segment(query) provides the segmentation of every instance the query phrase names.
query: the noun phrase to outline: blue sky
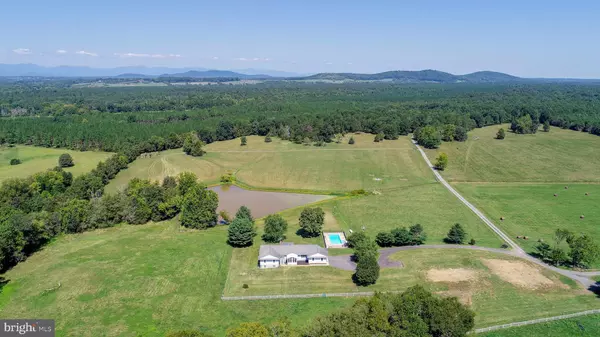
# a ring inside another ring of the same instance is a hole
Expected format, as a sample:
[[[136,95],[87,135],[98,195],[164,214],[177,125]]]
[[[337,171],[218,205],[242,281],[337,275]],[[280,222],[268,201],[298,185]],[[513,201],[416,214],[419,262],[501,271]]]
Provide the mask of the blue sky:
[[[355,0],[221,0],[217,1],[93,0],[24,0],[2,2],[0,26],[0,63],[34,63],[44,65],[83,65],[97,67],[136,65],[182,67],[186,66],[225,69],[259,68],[301,72],[373,72],[400,69],[405,70],[436,69],[459,74],[482,70],[495,70],[530,77],[563,77],[600,78],[600,19],[600,1],[508,0],[497,1]]]

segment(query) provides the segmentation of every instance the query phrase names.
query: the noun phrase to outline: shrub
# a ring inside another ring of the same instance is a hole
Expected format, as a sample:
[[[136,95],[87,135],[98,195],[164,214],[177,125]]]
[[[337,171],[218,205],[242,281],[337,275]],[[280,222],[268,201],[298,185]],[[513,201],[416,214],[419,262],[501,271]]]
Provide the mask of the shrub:
[[[349,192],[349,195],[354,196],[368,195],[370,193],[363,189],[359,189],[357,190],[351,190],[353,191]]]
[[[64,153],[66,154],[63,154],[59,157],[58,166],[62,168],[75,166],[72,158],[70,154]]]
[[[267,135],[264,140],[265,143],[269,143],[273,141],[272,140],[270,136],[268,135]]]
[[[21,164],[21,163],[20,159],[14,158],[10,160],[10,165],[17,165]]]
[[[415,224],[409,228],[409,235],[410,233],[411,240],[410,244],[413,245],[419,245],[423,244],[426,240],[426,234],[424,231],[423,227],[419,224]]]
[[[509,247],[510,246],[506,243],[503,243],[501,246],[502,249],[508,249]]]
[[[458,223],[457,223],[451,227],[450,231],[449,231],[445,240],[447,243],[456,244],[462,244],[464,241],[466,236],[466,232],[462,226]]]
[[[384,139],[384,134],[380,133],[376,135],[374,139],[374,142],[382,142]]]
[[[436,162],[434,165],[434,167],[438,170],[442,171],[447,167],[448,163],[448,157],[446,153],[440,153],[436,160]]]
[[[469,242],[469,245],[476,245],[476,243],[475,239],[471,238]]]
[[[389,247],[394,246],[395,240],[394,241],[394,236],[389,232],[381,232],[377,234],[376,239],[376,243],[381,247]]]
[[[239,145],[243,146],[247,145],[247,138],[246,136],[242,136],[240,142],[241,140],[241,144]]]
[[[248,289],[249,288],[248,284],[244,283],[242,287],[244,289]]]
[[[314,146],[321,147],[323,147],[327,144],[322,140],[317,140],[319,141],[315,142]]]
[[[179,331],[172,331],[167,333],[166,337],[211,337],[213,336],[196,330],[181,330]]]
[[[500,128],[497,133],[496,135],[496,139],[497,139],[501,140],[505,138],[505,132],[504,128]]]
[[[220,182],[223,184],[231,184],[235,182],[235,178],[233,174],[229,173],[228,174],[222,175],[220,178]]]
[[[229,213],[225,210],[221,210],[219,213],[219,214],[225,223],[226,222],[228,225],[231,221],[231,217]]]
[[[348,142],[348,144],[352,145],[355,144],[355,139],[351,136]]]

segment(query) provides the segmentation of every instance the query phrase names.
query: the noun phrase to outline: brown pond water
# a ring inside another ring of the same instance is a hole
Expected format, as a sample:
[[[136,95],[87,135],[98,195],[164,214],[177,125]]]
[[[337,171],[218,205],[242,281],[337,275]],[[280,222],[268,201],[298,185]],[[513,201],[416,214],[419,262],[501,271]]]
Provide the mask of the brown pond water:
[[[234,185],[221,185],[208,188],[217,193],[219,197],[219,202],[218,211],[225,210],[233,217],[239,208],[244,205],[250,209],[254,218],[259,218],[291,208],[330,198],[332,196],[293,193],[260,191],[246,190]]]

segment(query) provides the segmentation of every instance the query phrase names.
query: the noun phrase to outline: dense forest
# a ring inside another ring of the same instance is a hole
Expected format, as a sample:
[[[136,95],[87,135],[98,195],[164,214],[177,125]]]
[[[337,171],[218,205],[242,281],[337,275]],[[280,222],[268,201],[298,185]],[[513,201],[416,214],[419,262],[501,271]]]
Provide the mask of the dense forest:
[[[485,85],[454,84],[450,85],[402,85],[375,83],[349,84],[308,84],[285,82],[276,82],[244,86],[184,86],[109,88],[83,88],[65,87],[63,82],[39,82],[5,84],[0,87],[0,142],[78,149],[95,149],[118,152],[140,144],[149,151],[163,149],[167,138],[193,131],[206,143],[228,139],[243,135],[270,135],[298,141],[308,138],[314,141],[330,141],[334,134],[361,131],[385,135],[388,139],[413,132],[425,126],[432,126],[441,131],[449,125],[467,130],[488,125],[513,122],[522,116],[529,116],[534,126],[547,122],[552,125],[600,135],[600,86],[589,84]]]

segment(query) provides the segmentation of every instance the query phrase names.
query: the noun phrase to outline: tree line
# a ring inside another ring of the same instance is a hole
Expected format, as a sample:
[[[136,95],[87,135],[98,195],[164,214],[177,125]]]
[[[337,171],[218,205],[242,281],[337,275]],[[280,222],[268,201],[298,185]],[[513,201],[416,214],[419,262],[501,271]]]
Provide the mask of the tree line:
[[[600,113],[596,108],[600,99],[595,85],[564,84],[560,85],[436,85],[352,84],[338,85],[286,83],[245,86],[126,88],[89,88],[57,87],[50,83],[0,86],[0,116],[0,143],[13,143],[87,150],[93,149],[116,152],[123,152],[134,146],[157,150],[174,148],[173,138],[179,138],[178,148],[183,145],[184,134],[192,132],[206,144],[248,135],[275,136],[301,143],[306,139],[316,142],[331,142],[335,135],[360,131],[380,135],[382,139],[391,139],[414,132],[420,143],[427,147],[437,147],[441,141],[464,141],[468,131],[474,128],[503,123],[514,123],[516,132],[530,132],[535,124],[551,125],[600,135]]]

